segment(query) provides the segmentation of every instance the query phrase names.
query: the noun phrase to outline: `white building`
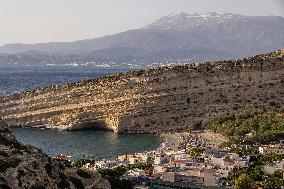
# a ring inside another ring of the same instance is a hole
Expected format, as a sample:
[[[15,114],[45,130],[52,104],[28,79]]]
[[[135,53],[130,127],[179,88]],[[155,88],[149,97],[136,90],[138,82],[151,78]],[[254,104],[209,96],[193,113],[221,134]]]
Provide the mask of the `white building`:
[[[251,158],[247,157],[240,157],[236,159],[236,166],[240,168],[247,168],[249,164],[249,159]]]
[[[260,154],[267,155],[274,153],[277,154],[284,154],[284,150],[283,146],[277,145],[267,145],[259,147],[259,150]]]
[[[159,178],[163,181],[170,182],[175,182],[175,172],[167,172],[163,173],[163,175]]]
[[[163,166],[159,165],[155,165],[153,169],[153,173],[156,174],[162,173],[166,171],[166,168]]]
[[[272,174],[277,171],[282,172],[284,172],[284,160],[280,161],[282,162],[275,162],[271,164],[264,166],[264,172],[268,174]]]
[[[118,166],[118,162],[116,161],[108,161],[102,160],[104,161],[98,161],[95,163],[95,167],[97,168],[104,169],[110,169],[114,168]]]
[[[175,160],[187,159],[185,158],[187,158],[187,155],[184,150],[182,151],[178,151],[173,154]]]
[[[133,170],[129,170],[127,174],[128,176],[133,177],[144,177],[145,175],[145,170],[135,169]]]
[[[204,185],[207,186],[215,186],[217,185],[217,181],[216,170],[214,169],[207,169],[204,173]]]
[[[165,164],[169,162],[170,162],[170,157],[166,154],[162,153],[160,154],[156,154],[154,160],[154,164],[156,165]]]

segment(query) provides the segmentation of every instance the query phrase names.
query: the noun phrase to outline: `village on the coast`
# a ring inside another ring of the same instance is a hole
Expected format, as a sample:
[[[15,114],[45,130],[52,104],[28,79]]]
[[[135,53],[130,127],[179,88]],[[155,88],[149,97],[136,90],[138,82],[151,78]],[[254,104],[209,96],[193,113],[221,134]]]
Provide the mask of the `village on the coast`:
[[[200,133],[196,132],[185,132],[181,133],[175,133],[161,134],[165,142],[157,149],[152,151],[130,154],[119,155],[115,160],[100,160],[82,164],[82,168],[89,171],[108,170],[113,170],[123,166],[127,169],[122,179],[132,180],[136,185],[136,189],[156,188],[232,188],[227,179],[234,175],[237,170],[248,168],[253,158],[253,152],[263,156],[267,156],[273,154],[284,155],[284,140],[276,144],[258,146],[246,144],[245,146],[238,146],[246,149],[252,153],[241,156],[237,153],[233,153],[227,148],[220,148],[220,145],[227,140],[221,134],[210,132],[204,132]],[[284,159],[277,161],[264,166],[264,172],[268,174],[272,174],[276,172],[284,173]],[[56,159],[64,159],[64,156],[57,156]]]

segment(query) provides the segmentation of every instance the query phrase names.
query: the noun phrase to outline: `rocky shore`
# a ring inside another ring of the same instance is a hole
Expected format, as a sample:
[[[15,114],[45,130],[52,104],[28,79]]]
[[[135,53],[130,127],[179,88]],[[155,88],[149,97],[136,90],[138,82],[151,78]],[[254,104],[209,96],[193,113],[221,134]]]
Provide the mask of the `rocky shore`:
[[[80,175],[76,169],[69,165],[51,158],[46,155],[38,149],[32,146],[26,146],[18,142],[15,137],[8,128],[8,126],[0,119],[0,189],[21,189],[25,188],[34,189],[38,189],[42,188],[49,189],[94,189],[99,188],[106,189],[110,189],[110,183],[99,174],[90,172],[87,177]]]
[[[196,121],[210,119],[217,116],[232,114],[238,114],[246,110],[255,109],[268,110],[279,110],[284,103],[284,49],[270,53],[259,55],[239,60],[229,60],[170,67],[162,67],[141,71],[136,71],[106,76],[92,80],[82,81],[75,83],[35,90],[0,98],[0,115],[9,126],[25,126],[29,127],[42,126],[47,128],[68,129],[74,130],[87,128],[111,130],[115,132],[126,133],[157,133],[182,131],[188,125]]]

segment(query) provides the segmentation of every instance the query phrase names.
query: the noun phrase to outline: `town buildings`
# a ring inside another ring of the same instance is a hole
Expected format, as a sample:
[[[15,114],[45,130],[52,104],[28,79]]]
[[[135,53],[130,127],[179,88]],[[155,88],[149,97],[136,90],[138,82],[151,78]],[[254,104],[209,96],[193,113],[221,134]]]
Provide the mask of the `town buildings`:
[[[284,146],[280,144],[276,144],[278,145],[268,145],[260,146],[259,149],[260,154],[264,155],[268,155],[273,153],[280,154],[284,154]]]
[[[207,149],[197,156],[191,156],[189,152],[184,149],[173,149],[164,147],[155,151],[140,153],[130,154],[118,156],[116,160],[108,160],[98,161],[92,166],[89,165],[85,168],[96,169],[112,169],[121,166],[129,167],[124,177],[127,179],[136,180],[147,179],[149,180],[163,182],[167,184],[172,183],[173,185],[178,184],[185,186],[191,186],[220,187],[224,182],[226,177],[234,175],[235,171],[241,168],[247,168],[250,164],[250,156],[240,156],[236,153],[232,153],[228,150],[220,149]],[[280,143],[276,145],[266,145],[258,147],[260,154],[265,156],[272,153],[283,154],[283,145]],[[277,171],[280,172],[284,172],[284,158],[282,161],[274,162],[264,166],[264,172],[267,174],[271,174]],[[140,165],[152,165],[147,169],[143,169]]]

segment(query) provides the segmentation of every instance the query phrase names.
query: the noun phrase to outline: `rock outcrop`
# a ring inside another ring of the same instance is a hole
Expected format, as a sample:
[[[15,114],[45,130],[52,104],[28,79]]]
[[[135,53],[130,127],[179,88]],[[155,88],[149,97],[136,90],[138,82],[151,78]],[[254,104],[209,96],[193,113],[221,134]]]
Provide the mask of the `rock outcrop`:
[[[22,188],[32,189],[77,189],[85,188],[86,189],[101,188],[110,189],[110,185],[108,181],[104,179],[98,173],[90,173],[90,178],[83,178],[78,175],[75,169],[71,166],[55,160],[49,157],[36,148],[31,146],[27,146],[23,145],[16,140],[15,137],[8,128],[8,126],[0,119],[0,189],[24,189]]]
[[[205,119],[226,114],[237,114],[245,110],[251,109],[276,110],[282,107],[284,103],[284,49],[267,54],[263,54],[240,60],[231,60],[193,64],[171,67],[163,67],[141,71],[130,72],[101,77],[93,80],[81,81],[76,83],[50,87],[0,98],[0,115],[9,126],[25,126],[30,127],[41,126],[50,128],[67,129],[93,128],[111,130],[118,132],[150,133],[181,130],[187,125],[200,119]]]

